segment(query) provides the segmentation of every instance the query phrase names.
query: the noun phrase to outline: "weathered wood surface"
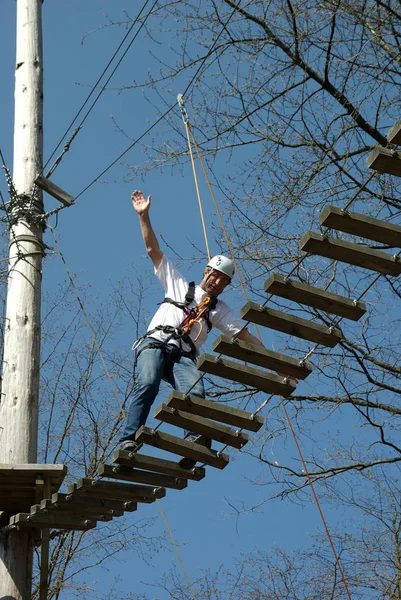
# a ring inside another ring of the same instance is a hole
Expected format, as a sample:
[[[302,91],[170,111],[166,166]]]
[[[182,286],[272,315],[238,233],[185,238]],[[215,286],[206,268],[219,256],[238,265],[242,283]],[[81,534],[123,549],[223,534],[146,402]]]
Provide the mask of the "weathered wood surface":
[[[333,347],[341,341],[342,335],[338,329],[331,330],[330,328],[308,320],[280,311],[270,308],[262,306],[252,302],[248,302],[240,311],[241,317],[246,320],[291,335],[330,347]]]
[[[11,464],[13,465],[0,464],[0,511],[5,511],[14,513],[27,511],[29,507],[43,498],[43,491],[47,481],[51,487],[51,493],[56,492],[59,488],[67,472],[67,468],[63,465],[55,464],[34,464]]]
[[[225,468],[229,462],[229,456],[225,454],[182,439],[160,431],[155,431],[143,425],[138,431],[136,436],[136,440],[141,443],[147,444],[175,454],[190,458],[213,467],[221,469]]]
[[[389,142],[397,145],[401,145],[401,120],[398,120],[390,129],[388,132],[386,137]]]
[[[35,179],[35,184],[43,190],[59,201],[65,206],[70,206],[75,201],[74,197],[69,194],[55,184],[50,180],[42,176],[40,176]]]
[[[98,470],[98,475],[101,477],[105,477],[150,485],[160,486],[177,490],[181,490],[187,487],[187,479],[185,478],[174,477],[163,474],[144,471],[121,465],[110,465],[102,464]]]
[[[196,481],[202,480],[205,476],[205,469],[201,467],[196,467],[190,470],[182,469],[177,462],[157,457],[149,456],[139,453],[133,454],[126,451],[117,450],[112,456],[113,462],[130,467],[134,467],[148,471],[165,474],[170,476],[188,479]]]
[[[262,427],[264,420],[262,416],[253,414],[240,409],[202,398],[189,394],[184,394],[180,392],[174,391],[169,396],[166,403],[168,407],[180,409],[193,414],[234,426],[240,429],[246,429],[250,431],[257,432]]]
[[[86,519],[106,521],[111,521],[113,517],[119,517],[123,515],[124,511],[116,511],[108,509],[102,509],[99,507],[95,508],[91,506],[85,507],[82,505],[74,510],[73,505],[68,506],[64,503],[59,505],[55,504],[54,505],[50,499],[45,499],[39,504],[33,505],[31,508],[30,514],[47,514],[60,515],[64,518],[82,519]]]
[[[96,527],[96,521],[89,519],[81,519],[70,516],[64,517],[61,515],[54,515],[38,514],[32,515],[29,513],[20,513],[10,518],[10,525],[16,525],[23,528],[40,528],[47,527],[55,529],[76,530],[88,530]]]
[[[401,258],[395,257],[388,253],[360,246],[356,244],[330,237],[325,237],[319,234],[310,231],[301,238],[299,246],[301,250],[314,254],[343,262],[387,275],[398,276],[401,272]]]
[[[387,148],[376,146],[368,156],[366,160],[368,168],[370,168],[380,172],[397,176],[401,176],[401,152],[397,151],[394,152]]]
[[[150,503],[165,496],[166,490],[161,487],[156,487],[123,483],[118,483],[84,478],[80,478],[77,483],[68,487],[68,493],[73,493],[74,495],[85,494],[103,498],[126,500],[133,500],[137,502]]]
[[[211,439],[238,449],[242,448],[248,441],[248,434],[240,432],[211,420],[174,408],[162,404],[155,410],[154,418],[168,423],[192,432],[200,434]]]
[[[394,247],[401,247],[401,226],[385,221],[376,219],[363,214],[346,211],[332,206],[328,206],[319,214],[319,220],[322,226],[331,228]]]
[[[272,274],[264,285],[264,290],[268,293],[294,301],[300,304],[309,306],[356,321],[360,319],[366,312],[366,305],[361,302],[356,302],[349,298],[303,283],[293,280],[288,279],[279,274]]]
[[[272,351],[266,348],[249,343],[238,339],[234,339],[224,335],[220,335],[213,343],[212,347],[215,352],[241,360],[245,362],[255,364],[267,369],[271,369],[275,371],[297,379],[305,379],[312,371],[312,366],[307,362],[303,362],[295,358]]]
[[[256,388],[267,393],[289,396],[294,390],[296,386],[290,381],[285,378],[251,367],[246,366],[241,364],[212,356],[204,353],[197,361],[197,368],[201,371],[240,383]]]
[[[61,493],[57,493],[52,495],[51,501],[55,504],[60,505],[64,504],[73,506],[74,507],[86,506],[91,507],[98,508],[121,510],[125,512],[135,512],[137,509],[137,503],[133,501],[117,500],[89,495],[78,495]]]

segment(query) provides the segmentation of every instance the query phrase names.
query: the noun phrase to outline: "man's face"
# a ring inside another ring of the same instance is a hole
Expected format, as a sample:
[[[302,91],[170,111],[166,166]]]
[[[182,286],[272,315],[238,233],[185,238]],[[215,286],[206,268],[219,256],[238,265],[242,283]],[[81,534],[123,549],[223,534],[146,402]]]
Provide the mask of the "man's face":
[[[213,297],[217,296],[223,292],[223,291],[230,282],[230,278],[225,274],[213,269],[211,270],[206,269],[204,272],[204,277],[200,285],[200,286],[209,296]]]

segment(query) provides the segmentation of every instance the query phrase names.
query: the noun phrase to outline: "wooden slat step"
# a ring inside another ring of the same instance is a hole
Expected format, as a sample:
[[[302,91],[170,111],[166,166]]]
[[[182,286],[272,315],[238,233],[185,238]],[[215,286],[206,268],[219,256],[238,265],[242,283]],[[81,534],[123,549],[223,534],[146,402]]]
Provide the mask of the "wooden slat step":
[[[211,449],[206,448],[200,445],[189,442],[161,431],[155,431],[143,425],[138,431],[136,435],[136,440],[141,443],[147,444],[151,446],[156,447],[181,456],[190,458],[216,468],[222,469],[226,467],[229,462],[229,456]]]
[[[41,528],[45,527],[57,529],[74,530],[87,530],[95,528],[97,523],[96,520],[75,518],[76,517],[64,517],[61,515],[50,515],[42,514],[32,515],[29,513],[19,513],[10,518],[10,525],[17,525],[18,527],[29,528]]]
[[[137,510],[137,503],[133,501],[117,500],[98,497],[60,493],[56,493],[52,495],[52,502],[58,505],[62,505],[64,504],[79,508],[81,506],[85,507],[87,506],[99,509],[117,510],[121,510],[125,512],[133,512]]]
[[[124,510],[120,509],[110,508],[100,505],[87,504],[87,505],[68,502],[54,502],[50,499],[43,499],[40,504],[38,511],[53,511],[55,512],[60,511],[64,513],[69,513],[69,514],[85,516],[92,519],[99,519],[96,515],[109,517],[118,517],[123,516]]]
[[[149,472],[136,469],[122,465],[110,465],[102,464],[98,470],[98,476],[105,477],[127,481],[159,486],[179,490],[181,490],[187,487],[187,479],[156,473]]]
[[[248,441],[248,435],[242,432],[238,432],[233,429],[210,420],[189,413],[176,408],[168,407],[163,403],[155,410],[154,418],[198,434],[202,434],[206,437],[211,439],[238,449],[242,448]]]
[[[198,481],[202,480],[205,476],[205,469],[201,467],[195,467],[189,471],[181,468],[177,462],[156,457],[144,455],[140,453],[133,454],[126,451],[117,450],[117,451],[113,453],[113,462],[127,466],[154,472],[161,473],[175,477],[183,478]]]
[[[234,426],[240,429],[244,429],[255,432],[259,431],[264,422],[263,416],[258,415],[254,415],[241,409],[224,405],[210,400],[205,399],[189,394],[184,394],[180,392],[174,391],[169,396],[166,404],[168,407],[180,409],[186,412]]]
[[[42,504],[33,505],[31,508],[30,514],[35,515],[42,514],[55,515],[59,515],[63,518],[82,519],[87,519],[107,522],[112,521],[114,515],[107,514],[107,511],[100,512],[98,508],[97,513],[92,509],[75,511],[58,508],[52,504],[51,500],[45,500],[40,503]],[[121,513],[114,516],[120,516],[124,514],[122,511],[115,511]]]
[[[368,167],[377,171],[397,176],[401,176],[401,153],[398,151],[394,152],[389,149],[380,146],[376,146],[373,150],[367,157],[366,162]]]
[[[397,145],[401,145],[401,120],[398,120],[391,128],[388,132],[386,137],[389,142]]]
[[[293,280],[288,279],[279,274],[272,274],[264,285],[264,290],[268,293],[294,301],[300,304],[309,306],[356,321],[360,319],[366,312],[366,305],[364,304],[331,292]]]
[[[253,388],[256,388],[267,393],[284,395],[286,397],[290,395],[296,387],[290,380],[256,368],[250,367],[234,362],[212,356],[204,353],[197,361],[197,365],[198,369],[204,372],[247,385]]]
[[[342,338],[341,332],[337,329],[332,329],[309,320],[294,316],[287,313],[270,308],[262,306],[252,302],[248,302],[240,311],[241,318],[254,323],[276,330],[329,347],[333,347],[339,343]]]
[[[401,259],[385,252],[380,251],[360,246],[356,244],[329,237],[325,237],[317,233],[310,231],[301,238],[299,246],[301,250],[357,266],[384,274],[398,276],[401,272]]]
[[[68,492],[75,495],[84,494],[92,495],[104,498],[127,500],[133,500],[137,502],[150,503],[165,496],[166,492],[165,488],[131,484],[119,483],[83,478],[68,488]]]
[[[319,218],[321,225],[358,236],[394,247],[401,247],[401,226],[381,220],[375,219],[366,215],[342,210],[332,206],[328,206],[320,213]]]
[[[212,347],[214,351],[246,362],[250,362],[259,366],[279,372],[298,379],[304,379],[312,372],[312,368],[311,364],[267,349],[238,339],[234,339],[224,335],[220,335],[213,343]]]

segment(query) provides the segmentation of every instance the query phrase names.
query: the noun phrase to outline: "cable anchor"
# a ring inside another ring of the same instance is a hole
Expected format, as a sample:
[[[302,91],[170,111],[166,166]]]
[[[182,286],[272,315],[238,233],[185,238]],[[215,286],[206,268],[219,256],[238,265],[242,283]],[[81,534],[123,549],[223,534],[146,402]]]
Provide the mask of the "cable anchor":
[[[182,94],[178,94],[177,97],[177,101],[180,108],[181,114],[184,124],[188,124],[189,120],[188,114],[185,107],[184,102],[184,98]]]

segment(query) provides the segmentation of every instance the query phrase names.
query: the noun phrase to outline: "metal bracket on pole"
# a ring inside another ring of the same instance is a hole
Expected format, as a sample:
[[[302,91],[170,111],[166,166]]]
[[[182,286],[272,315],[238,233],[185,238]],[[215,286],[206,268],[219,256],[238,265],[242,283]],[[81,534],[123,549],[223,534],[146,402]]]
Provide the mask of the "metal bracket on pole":
[[[179,105],[182,117],[184,124],[188,124],[189,120],[189,119],[184,103],[184,98],[182,94],[178,94],[177,97],[177,101]]]

